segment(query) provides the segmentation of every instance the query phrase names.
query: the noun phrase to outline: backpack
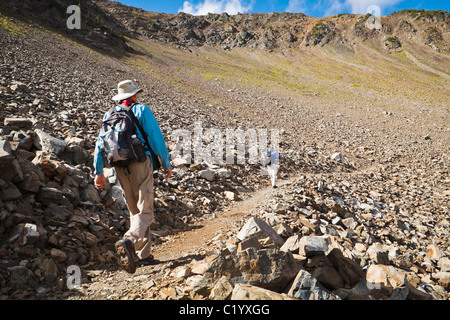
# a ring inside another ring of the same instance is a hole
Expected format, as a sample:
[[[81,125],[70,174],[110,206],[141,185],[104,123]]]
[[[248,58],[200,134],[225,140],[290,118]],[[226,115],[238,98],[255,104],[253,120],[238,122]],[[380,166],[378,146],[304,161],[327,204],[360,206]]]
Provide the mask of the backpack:
[[[280,156],[278,154],[271,151],[270,151],[268,152],[267,152],[264,159],[263,160],[263,164],[266,165],[271,165],[272,163],[276,164],[277,163],[277,159],[280,159]]]
[[[117,111],[114,106],[108,111],[109,115],[102,123],[100,136],[103,142],[102,151],[102,155],[104,158],[104,162],[110,166],[117,167],[128,167],[129,164],[135,161],[143,162],[146,161],[146,149],[138,137],[136,127],[138,127],[141,133],[144,138],[147,149],[151,153],[152,161],[155,167],[154,170],[158,170],[160,166],[159,160],[152,150],[148,141],[148,137],[130,107],[129,110],[124,109]]]

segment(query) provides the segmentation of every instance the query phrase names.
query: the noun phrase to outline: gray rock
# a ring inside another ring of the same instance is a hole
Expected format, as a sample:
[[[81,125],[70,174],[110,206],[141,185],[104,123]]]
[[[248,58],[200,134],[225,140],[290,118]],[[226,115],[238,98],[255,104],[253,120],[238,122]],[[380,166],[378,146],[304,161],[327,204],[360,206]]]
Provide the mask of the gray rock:
[[[0,138],[0,159],[4,157],[13,157],[10,141]]]
[[[38,286],[38,282],[34,275],[33,276],[33,272],[24,266],[16,266],[9,269],[11,273],[10,278],[10,285],[21,290],[31,288],[36,289]]]
[[[262,248],[262,246],[260,242],[255,238],[248,238],[238,243],[237,250],[240,251],[244,251],[248,248],[254,248],[257,250],[263,249]]]
[[[177,157],[172,160],[173,164],[174,167],[187,166],[188,166],[192,163],[191,162],[190,160],[183,157],[184,158]]]
[[[308,272],[304,270],[300,270],[295,279],[287,295],[289,295],[301,300],[340,300],[339,296],[335,295],[331,293],[327,290]]]
[[[346,158],[343,154],[339,153],[335,152],[337,153],[332,154],[330,158],[335,161],[343,163],[348,165],[349,164],[347,159]]]
[[[37,225],[30,223],[22,223],[17,226],[18,244],[22,246],[35,244],[34,243],[39,239],[40,235]]]
[[[299,253],[304,256],[309,257],[319,253],[324,253],[328,251],[328,246],[326,241],[324,238],[317,236],[305,236],[300,239],[299,246]]]
[[[66,142],[63,140],[56,138],[45,132],[39,129],[35,129],[36,137],[34,143],[39,150],[42,150],[43,152],[52,153],[57,155],[61,152],[63,151],[66,146]]]
[[[242,241],[249,238],[256,238],[260,239],[270,237],[274,244],[280,247],[283,245],[284,241],[277,233],[274,229],[269,226],[265,221],[261,219],[256,217],[250,218],[237,235],[237,238]]]
[[[41,181],[40,180],[39,175],[35,172],[31,171],[26,173],[25,172],[23,180],[18,186],[21,191],[26,192],[33,193],[37,193],[39,190]]]
[[[202,170],[198,173],[199,177],[205,179],[209,181],[214,181],[214,172],[208,169],[204,169],[206,170]]]
[[[69,145],[71,146],[66,146],[62,152],[61,151],[60,158],[63,160],[74,165],[83,164],[84,164],[88,161],[90,157],[89,153],[78,145]]]
[[[69,219],[72,215],[74,213],[65,207],[52,202],[53,203],[49,203],[47,207],[44,211],[44,215],[60,221],[65,221]]]
[[[289,251],[293,253],[299,253],[300,243],[301,236],[297,235],[293,235],[287,239],[280,249],[281,251],[285,251],[285,252]]]
[[[14,156],[9,141],[0,138],[0,179],[7,181],[11,181],[15,183],[19,182],[23,180],[23,173],[17,160]]]
[[[95,204],[96,203],[100,203],[101,201],[100,195],[99,194],[97,190],[93,184],[88,184],[86,188],[83,190],[81,199],[83,200],[81,201],[89,201]]]
[[[127,208],[126,200],[125,199],[123,195],[123,192],[120,186],[116,185],[115,185],[111,187],[110,192],[111,196],[116,199],[116,203],[118,204],[119,208],[123,209]]]
[[[231,173],[228,169],[224,168],[221,168],[217,170],[217,173],[220,178],[229,178],[231,177]]]
[[[209,295],[214,283],[223,276],[226,275],[231,284],[243,283],[253,285],[275,291],[280,291],[294,278],[297,273],[297,265],[295,260],[290,252],[283,252],[276,249],[264,249],[256,251],[252,247],[235,255],[222,254],[215,260],[211,264],[204,274],[202,280],[193,291],[203,295]]]
[[[231,296],[231,300],[298,300],[294,298],[283,293],[279,293],[269,290],[265,289],[255,286],[244,284],[238,283],[234,288]]]
[[[15,127],[17,127],[23,129],[31,129],[33,124],[33,120],[26,118],[5,118],[4,120],[4,124],[5,126],[8,125]]]
[[[0,189],[0,200],[5,201],[13,201],[18,199],[21,198],[22,195],[20,191],[15,185],[10,182],[9,183],[7,186]]]
[[[37,195],[37,200],[47,205],[49,204],[56,203],[56,204],[60,203],[63,197],[63,193],[59,190],[55,188],[49,187],[41,187]]]
[[[341,220],[342,224],[344,224],[347,228],[348,229],[352,230],[356,229],[356,228],[358,224],[356,220],[352,217],[348,217],[350,218],[343,219]]]

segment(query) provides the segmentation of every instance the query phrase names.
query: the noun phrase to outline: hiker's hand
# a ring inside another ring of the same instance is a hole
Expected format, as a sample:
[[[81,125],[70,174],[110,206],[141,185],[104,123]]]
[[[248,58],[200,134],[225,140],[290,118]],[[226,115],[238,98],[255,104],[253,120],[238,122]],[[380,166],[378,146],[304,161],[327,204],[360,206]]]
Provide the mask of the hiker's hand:
[[[106,179],[104,175],[102,173],[101,175],[97,175],[94,182],[95,188],[101,192],[105,189],[106,189]]]
[[[166,179],[171,177],[172,173],[172,167],[168,168],[165,168],[163,169],[165,176]]]

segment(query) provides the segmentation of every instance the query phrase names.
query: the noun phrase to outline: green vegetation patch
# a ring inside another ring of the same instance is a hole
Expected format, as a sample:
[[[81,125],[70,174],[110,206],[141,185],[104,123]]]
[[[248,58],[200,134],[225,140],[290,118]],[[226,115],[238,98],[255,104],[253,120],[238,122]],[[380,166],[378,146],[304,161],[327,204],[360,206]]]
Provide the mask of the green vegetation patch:
[[[0,25],[7,31],[17,35],[23,36],[27,35],[30,31],[29,27],[27,26],[23,23],[13,18],[8,17],[4,16],[0,13]]]
[[[440,16],[445,17],[443,16],[449,15],[449,13],[443,10],[435,10],[429,11],[422,9],[423,10],[409,9],[405,9],[398,12],[394,12],[393,14],[404,14],[408,15],[412,18],[414,18],[417,20],[421,18],[427,19],[425,18],[431,19],[435,17]]]
[[[312,35],[316,36],[316,35],[320,33],[320,31],[324,29],[325,27],[323,23],[324,22],[320,22],[316,23],[314,27],[313,27],[311,31]]]

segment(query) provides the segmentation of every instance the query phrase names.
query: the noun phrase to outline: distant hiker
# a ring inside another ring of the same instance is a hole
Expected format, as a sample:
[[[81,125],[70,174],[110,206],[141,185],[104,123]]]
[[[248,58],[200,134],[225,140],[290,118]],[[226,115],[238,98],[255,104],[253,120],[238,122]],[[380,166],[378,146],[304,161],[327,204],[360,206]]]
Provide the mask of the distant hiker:
[[[263,160],[263,164],[267,171],[271,179],[271,183],[273,188],[277,188],[276,183],[276,179],[278,170],[279,162],[280,157],[278,153],[275,152],[270,148],[268,152],[266,154]]]
[[[158,170],[160,163],[158,157],[161,159],[166,179],[170,177],[172,173],[169,155],[161,130],[150,108],[145,105],[138,103],[138,94],[143,90],[137,88],[131,79],[118,83],[118,94],[111,98],[120,104],[112,108],[104,115],[101,131],[96,144],[94,157],[95,175],[95,186],[100,192],[106,188],[106,179],[102,172],[105,165],[113,166],[116,175],[123,191],[130,214],[130,228],[121,240],[116,242],[116,249],[121,257],[121,264],[127,272],[134,273],[138,264],[148,264],[154,259],[150,253],[151,243],[150,225],[154,216],[153,171]]]

